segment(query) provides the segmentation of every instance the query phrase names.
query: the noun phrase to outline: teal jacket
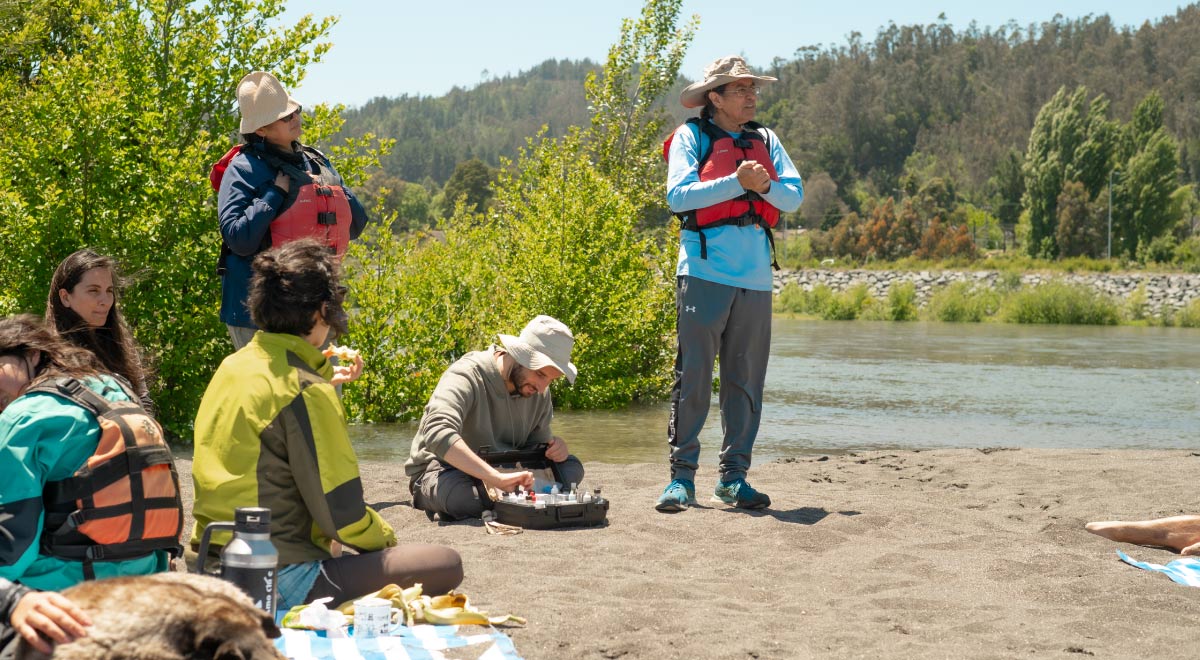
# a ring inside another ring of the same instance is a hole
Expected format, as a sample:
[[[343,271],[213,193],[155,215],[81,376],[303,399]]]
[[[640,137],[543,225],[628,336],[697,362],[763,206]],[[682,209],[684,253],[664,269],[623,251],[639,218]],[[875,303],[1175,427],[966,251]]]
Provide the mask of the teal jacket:
[[[39,545],[44,519],[42,499],[45,484],[72,476],[97,449],[101,429],[88,410],[55,395],[38,392],[17,397],[0,415],[0,577],[40,590],[60,590],[84,582],[83,563],[41,554]],[[168,555],[157,550],[152,555],[134,560],[111,562],[94,562],[96,578],[149,574],[168,570]],[[105,376],[84,380],[85,385],[111,402],[130,400],[112,378]]]

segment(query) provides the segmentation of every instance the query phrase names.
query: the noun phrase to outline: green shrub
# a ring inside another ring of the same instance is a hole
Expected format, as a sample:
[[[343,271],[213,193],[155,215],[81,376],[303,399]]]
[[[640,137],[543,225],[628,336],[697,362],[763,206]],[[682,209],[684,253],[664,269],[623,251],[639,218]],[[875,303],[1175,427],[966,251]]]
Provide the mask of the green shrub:
[[[822,313],[822,317],[826,320],[853,320],[859,317],[865,308],[875,301],[871,298],[868,288],[865,284],[859,284],[847,290],[832,296],[829,300]]]
[[[1011,292],[1020,289],[1022,284],[1022,272],[1018,270],[1005,270],[1000,272],[997,281],[997,289],[1002,292]]]
[[[1149,315],[1147,288],[1143,281],[1137,288],[1128,298],[1125,302],[1125,309],[1127,318],[1134,321],[1141,321],[1147,319]]]
[[[1192,237],[1180,242],[1175,248],[1173,255],[1173,262],[1182,269],[1192,273],[1200,272],[1200,236]]]
[[[784,239],[781,234],[776,236],[776,255],[778,262],[782,268],[795,270],[813,264],[814,257],[811,239],[808,231],[797,235],[793,234]]]
[[[1156,237],[1148,243],[1142,243],[1137,250],[1138,261],[1145,263],[1157,263],[1164,264],[1171,263],[1174,259],[1178,243],[1173,235],[1167,233]]]
[[[674,345],[673,280],[664,274],[672,271],[678,245],[659,232],[636,229],[639,214],[629,196],[618,194],[610,180],[595,169],[577,135],[544,140],[523,153],[520,162],[498,175],[494,206],[485,217],[460,206],[446,226],[443,240],[412,238],[402,240],[374,232],[348,263],[355,316],[351,324],[354,344],[369,356],[371,367],[359,383],[347,387],[347,404],[354,417],[368,422],[417,418],[445,367],[466,352],[485,349],[498,333],[516,334],[536,314],[550,314],[571,328],[577,341],[572,355],[581,372],[574,386],[560,380],[553,385],[555,405],[566,407],[616,407],[638,400],[660,400],[669,390]],[[586,217],[586,232],[579,224]]]
[[[886,319],[896,321],[907,321],[916,320],[919,315],[915,285],[911,282],[894,283],[889,289],[886,308]]]
[[[1194,328],[1200,328],[1200,298],[1195,298],[1187,305],[1177,312],[1174,317],[1175,322],[1179,327]]]
[[[1061,269],[1068,273],[1083,272],[1090,272],[1103,273],[1110,272],[1117,266],[1115,261],[1104,259],[1098,259],[1089,257],[1077,256],[1060,260],[1059,265]]]
[[[1117,303],[1109,297],[1097,293],[1090,288],[1057,282],[1052,282],[1019,291],[1008,297],[1001,315],[1005,321],[1017,323],[1036,324],[1115,325],[1120,321],[1120,311]]]
[[[782,290],[773,303],[775,311],[794,314],[808,314],[818,316],[823,316],[833,297],[833,293],[828,286],[821,283],[808,292],[795,283],[789,283]]]
[[[996,314],[1000,307],[1002,298],[1000,293],[988,287],[976,286],[969,282],[961,281],[951,284],[935,293],[931,298],[926,308],[926,315],[933,320],[948,322],[980,322]]]
[[[115,258],[132,281],[120,298],[124,315],[158,374],[150,385],[159,419],[172,442],[190,443],[194,413],[215,369],[232,350],[224,325],[219,321],[220,283],[214,269],[220,249],[214,194],[206,177],[208,166],[229,149],[239,121],[230,101],[241,75],[253,68],[267,68],[291,89],[326,50],[331,18],[282,19],[282,4],[271,0],[193,3],[119,2],[7,3],[0,12],[5,19],[4,63],[0,83],[0,161],[7,163],[4,191],[0,196],[0,281],[4,282],[0,311],[43,313],[51,274],[61,259],[86,245]],[[356,139],[350,154],[323,140],[340,129],[339,110],[305,107],[305,141],[327,149],[350,186],[359,184],[363,168],[377,164],[377,156]],[[21,70],[33,76],[22,83]]]

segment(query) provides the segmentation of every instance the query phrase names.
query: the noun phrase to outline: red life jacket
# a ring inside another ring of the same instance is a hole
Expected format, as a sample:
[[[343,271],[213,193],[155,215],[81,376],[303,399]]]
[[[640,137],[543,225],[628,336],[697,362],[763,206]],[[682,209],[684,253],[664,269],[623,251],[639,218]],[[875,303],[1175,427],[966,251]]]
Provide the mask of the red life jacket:
[[[89,411],[100,425],[100,438],[94,453],[72,477],[46,484],[43,491],[44,522],[40,545],[43,554],[84,563],[85,577],[94,579],[93,562],[129,560],[145,556],[156,550],[164,550],[178,557],[182,552],[179,539],[183,523],[183,509],[179,492],[179,482],[172,455],[158,423],[142,409],[130,388],[120,385],[131,401],[110,402],[74,378],[66,377],[40,383],[26,391],[49,393],[65,399]]]
[[[765,127],[755,122],[747,122],[741,135],[735,138],[712,122],[698,118],[689,118],[686,123],[694,125],[708,138],[708,145],[699,155],[697,167],[700,181],[710,181],[726,177],[736,172],[739,165],[746,160],[756,161],[766,169],[772,181],[780,181],[767,144],[768,134]],[[729,225],[740,226],[758,225],[764,228],[772,250],[772,265],[775,270],[779,268],[774,258],[774,244],[771,229],[779,223],[779,211],[756,192],[747,190],[741,195],[714,205],[677,214],[681,221],[681,229],[699,232],[702,259],[707,259],[706,239],[702,229]],[[674,136],[674,132],[664,143],[663,150],[664,159],[669,159],[669,148]],[[697,134],[697,144],[702,143]]]
[[[326,245],[339,258],[346,252],[350,238],[352,211],[344,190],[332,169],[322,165],[319,172],[314,175],[294,167],[283,169],[292,179],[292,185],[296,187],[294,201],[270,223],[271,245],[279,246],[291,241],[309,237],[314,238]]]
[[[275,168],[288,174],[292,182],[287,197],[289,203],[270,225],[270,238],[263,241],[262,250],[301,238],[312,237],[325,244],[339,257],[346,251],[350,237],[352,211],[344,189],[325,156],[315,149],[307,146],[302,147],[318,165],[319,172],[314,175],[265,151],[247,149],[247,145],[236,145],[210,167],[209,179],[214,191],[219,191],[221,181],[232,160],[239,154],[246,153],[248,157],[259,157]],[[218,265],[218,274],[223,274],[228,248],[223,242],[221,255]]]

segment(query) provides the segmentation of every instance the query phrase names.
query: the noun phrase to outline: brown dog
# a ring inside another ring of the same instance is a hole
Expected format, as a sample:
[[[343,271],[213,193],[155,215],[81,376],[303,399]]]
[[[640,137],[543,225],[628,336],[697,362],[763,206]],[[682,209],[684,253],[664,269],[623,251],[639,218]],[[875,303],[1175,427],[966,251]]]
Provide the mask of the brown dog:
[[[285,658],[275,648],[270,638],[279,637],[280,631],[269,615],[254,606],[248,597],[235,586],[217,578],[185,573],[162,573],[154,575],[89,581],[65,590],[63,594],[83,609],[93,621],[86,637],[56,647],[51,658],[66,660],[271,660]],[[22,642],[16,653],[17,660],[38,660],[48,657]]]

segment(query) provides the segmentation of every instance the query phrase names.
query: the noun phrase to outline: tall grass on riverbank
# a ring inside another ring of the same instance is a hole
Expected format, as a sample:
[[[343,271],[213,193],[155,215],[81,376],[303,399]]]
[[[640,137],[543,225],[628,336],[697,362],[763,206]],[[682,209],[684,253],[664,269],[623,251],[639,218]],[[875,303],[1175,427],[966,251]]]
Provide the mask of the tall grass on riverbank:
[[[1200,299],[1194,299],[1186,306],[1175,315],[1174,321],[1179,327],[1200,328]]]
[[[933,294],[924,307],[918,307],[915,288],[911,282],[897,283],[890,288],[886,299],[876,299],[863,283],[841,292],[835,292],[823,283],[806,292],[797,284],[787,284],[776,299],[775,308],[777,312],[812,316],[827,320],[924,320],[948,322],[1004,322],[1030,324],[1109,325],[1152,322],[1183,327],[1200,327],[1200,299],[1195,300],[1181,311],[1155,319],[1146,313],[1144,295],[1140,301],[1136,295],[1124,304],[1084,286],[1055,282],[1029,287],[1006,281],[1002,287],[994,288],[966,282],[955,282]]]
[[[965,281],[951,284],[934,295],[924,309],[925,315],[928,319],[946,322],[981,322],[993,316],[999,311],[1002,301],[1002,292],[986,287],[977,286]]]
[[[1099,325],[1117,325],[1122,317],[1118,304],[1110,297],[1102,295],[1082,286],[1075,286],[1057,282],[1050,282],[1039,286],[1015,291],[1005,300],[1000,313],[1002,320],[1015,323],[1032,324]]]

